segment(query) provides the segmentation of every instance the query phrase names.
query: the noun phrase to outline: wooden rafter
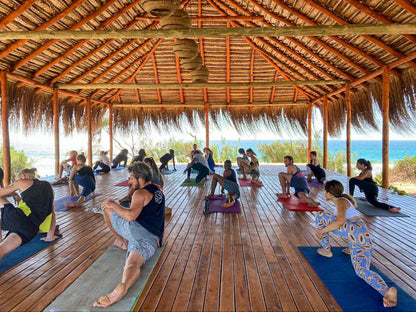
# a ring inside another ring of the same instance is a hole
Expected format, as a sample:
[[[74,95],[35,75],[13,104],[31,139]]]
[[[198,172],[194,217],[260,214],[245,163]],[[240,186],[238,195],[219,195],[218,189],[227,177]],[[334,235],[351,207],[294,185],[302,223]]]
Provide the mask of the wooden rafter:
[[[191,17],[191,20],[196,22],[203,21],[250,21],[259,20],[257,21],[263,20],[263,17],[259,16],[250,15],[248,16],[201,16]],[[135,19],[139,21],[147,20],[154,21],[160,21],[160,17],[142,16],[137,16]]]
[[[135,89],[136,99],[138,104],[142,103],[141,102],[140,94],[139,89]],[[135,83],[137,83],[137,75],[134,79]]]
[[[184,104],[172,103],[166,103],[158,104],[160,103],[148,104],[127,103],[115,104],[112,105],[113,108],[124,108],[122,107],[139,108],[186,108],[205,107],[206,103],[200,103]],[[268,107],[291,106],[297,106],[295,107],[304,106],[308,106],[310,102],[304,101],[295,103],[293,102],[276,102],[271,104],[269,103],[245,103],[233,104],[229,105],[222,103],[209,103],[209,106],[217,108],[223,107],[227,108],[234,107],[246,107],[249,105],[252,107],[262,107],[266,106]]]
[[[272,86],[270,96],[269,102],[271,105],[274,101],[275,94],[276,88],[276,86]],[[279,74],[279,73],[276,69],[275,74],[273,80],[273,82],[276,82]]]
[[[155,80],[155,84],[158,85],[160,83],[158,75],[157,65],[154,52],[151,56],[152,60],[152,63],[154,72]],[[162,103],[162,99],[160,89],[158,87],[156,90],[159,104],[160,103]]]
[[[55,65],[59,63],[71,55],[90,40],[86,39],[82,40],[73,46],[73,47],[63,54],[47,64],[37,71],[34,75],[34,77],[37,77],[48,70]],[[96,30],[102,30],[109,25],[114,21],[124,14],[136,4],[134,2],[129,5],[125,7],[116,14],[110,18],[104,21]],[[103,49],[114,40],[110,39],[98,47],[98,49],[94,50],[94,53],[97,53]],[[133,22],[128,25],[126,25],[126,29],[129,29],[135,25],[136,25],[136,22]],[[81,60],[80,60],[71,65],[71,69],[81,63]],[[87,59],[92,55],[90,54],[83,59],[83,60]],[[51,83],[53,83],[59,79],[57,79]]]
[[[416,9],[413,5],[409,4],[406,0],[392,0],[396,3],[402,7],[407,11],[413,14],[414,15],[416,15]]]
[[[273,62],[269,56],[247,37],[243,37],[244,40],[253,48],[257,50],[257,52],[277,70],[278,70],[281,76],[286,80],[290,80],[288,76],[282,72],[281,72],[279,67]],[[224,11],[230,8],[227,7],[223,7],[226,6],[221,2],[215,2],[212,0],[207,0],[210,5],[220,13],[220,14],[224,15],[228,14]],[[312,97],[304,91],[302,89],[301,92],[308,100]],[[295,85],[294,87],[299,89],[299,87]],[[221,5],[222,9],[220,7]]]
[[[25,11],[33,4],[38,0],[25,0],[21,5],[0,21],[0,30],[2,30],[7,24],[11,22],[15,19],[21,14]]]
[[[57,40],[52,40],[48,42],[44,45],[40,47],[19,61],[11,67],[11,70],[14,71],[18,69],[24,65],[28,62],[33,58],[39,55],[44,51],[54,44],[60,40],[55,39]],[[82,26],[92,19],[93,19],[99,15],[107,10],[110,6],[114,4],[117,0],[110,0],[104,4],[97,9],[97,10],[69,28],[70,31],[75,30]],[[81,0],[77,0],[76,3],[81,1],[82,2]],[[55,20],[54,23],[56,22]]]
[[[201,37],[199,37],[199,41],[200,53],[202,60],[202,64],[205,65],[205,55],[203,38]],[[198,17],[201,17],[202,15],[202,7],[201,0],[198,0]],[[203,90],[204,102],[207,103],[208,101],[208,97],[207,90],[205,87]],[[198,22],[198,29],[202,29],[202,22],[200,19]]]
[[[346,25],[350,24],[342,18],[335,14],[331,11],[325,8],[321,5],[311,0],[305,0],[309,5],[326,15],[332,19],[336,22],[341,25]],[[394,57],[399,58],[403,57],[405,56],[401,53],[378,39],[371,36],[366,35],[362,35],[363,38],[371,42],[386,51],[393,55]],[[414,62],[409,62],[409,66],[416,67],[416,63]],[[400,74],[397,71],[396,74]]]
[[[71,5],[55,16],[40,26],[36,28],[36,31],[39,31],[44,30],[51,26],[58,21],[67,15],[71,12],[83,2],[86,0],[78,0],[74,2]],[[0,58],[4,57],[20,47],[26,43],[31,38],[25,38],[27,39],[20,40],[11,44],[4,49],[4,50],[0,52]]]
[[[180,62],[179,57],[175,55],[175,63],[177,74],[178,83],[182,84],[182,77],[181,73]],[[180,88],[179,90],[180,100],[183,105],[184,102],[184,95],[183,88]]]
[[[219,83],[184,83],[180,84],[176,83],[160,83],[156,85],[154,83],[142,84],[134,84],[130,83],[133,78],[129,78],[122,83],[111,82],[107,83],[72,84],[58,83],[54,85],[59,89],[64,90],[72,90],[83,89],[87,90],[100,89],[136,89],[136,88],[145,90],[164,89],[193,88],[213,88],[218,89],[230,87],[236,88],[259,87],[285,86],[314,85],[341,84],[349,82],[345,80],[315,80],[295,81],[289,80],[272,82],[274,81],[256,82],[241,82]],[[145,62],[151,55],[150,50],[136,72],[142,67]],[[280,71],[279,74],[283,74]]]

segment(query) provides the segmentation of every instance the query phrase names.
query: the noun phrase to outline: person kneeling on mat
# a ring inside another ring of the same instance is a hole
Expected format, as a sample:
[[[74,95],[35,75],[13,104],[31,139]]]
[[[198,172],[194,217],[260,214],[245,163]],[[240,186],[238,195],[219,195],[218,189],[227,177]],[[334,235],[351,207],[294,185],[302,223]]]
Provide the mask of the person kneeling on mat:
[[[205,198],[209,199],[214,197],[214,193],[218,182],[221,186],[221,193],[224,194],[224,189],[227,190],[226,203],[220,205],[225,208],[232,207],[237,199],[240,197],[240,193],[239,186],[237,182],[237,176],[235,172],[232,168],[232,164],[230,160],[226,160],[224,163],[224,169],[223,176],[218,174],[214,174],[212,179],[211,186],[211,190],[210,194]]]
[[[151,182],[152,176],[151,170],[144,162],[136,162],[129,166],[129,183],[135,186],[137,189],[133,194],[130,207],[126,208],[118,204],[112,200],[103,201],[102,208],[105,222],[115,237],[114,245],[120,248],[127,250],[127,256],[123,272],[121,281],[111,293],[102,296],[94,302],[93,306],[104,307],[109,306],[123,298],[126,294],[129,288],[133,286],[139,278],[142,265],[156,253],[157,248],[161,246],[164,232],[165,206],[165,197],[158,187]]]
[[[281,172],[280,171],[278,175],[282,190],[282,193],[276,193],[277,197],[282,198],[286,198],[290,197],[290,187],[295,187],[295,196],[307,203],[311,207],[315,207],[319,205],[319,202],[317,202],[308,196],[310,190],[307,183],[306,178],[299,168],[294,164],[292,156],[288,155],[284,157],[284,163],[287,168],[287,173]]]
[[[375,272],[370,270],[371,259],[374,249],[370,235],[365,224],[360,218],[356,209],[356,202],[352,196],[344,193],[344,188],[341,182],[334,180],[324,183],[325,197],[327,201],[331,201],[337,206],[334,215],[321,211],[316,214],[315,223],[317,227],[316,236],[320,241],[322,248],[317,249],[317,252],[324,257],[332,257],[333,254],[331,250],[329,232],[337,235],[349,241],[349,248],[343,250],[343,252],[351,255],[351,260],[355,273],[383,296],[383,303],[384,307],[393,307],[397,305],[397,290],[394,286],[389,288],[381,276]]]
[[[198,174],[194,181],[199,185],[202,185],[204,182],[204,178],[208,177],[209,171],[208,162],[206,158],[203,156],[201,151],[199,150],[195,150],[192,155],[192,160],[187,166],[183,173],[187,173],[187,179],[184,181],[188,182],[190,181],[191,169],[198,171]]]
[[[54,208],[54,193],[49,182],[37,180],[35,174],[36,168],[30,169],[23,169],[18,175],[15,183],[0,189],[1,226],[1,230],[9,230],[3,242],[0,235],[0,260],[5,256],[20,246],[29,242],[40,232],[47,232],[47,236],[40,239],[48,242],[53,241],[58,237],[53,234],[55,233],[56,219]],[[17,208],[7,200],[7,196],[12,196],[18,204]],[[20,191],[20,196],[15,192]]]

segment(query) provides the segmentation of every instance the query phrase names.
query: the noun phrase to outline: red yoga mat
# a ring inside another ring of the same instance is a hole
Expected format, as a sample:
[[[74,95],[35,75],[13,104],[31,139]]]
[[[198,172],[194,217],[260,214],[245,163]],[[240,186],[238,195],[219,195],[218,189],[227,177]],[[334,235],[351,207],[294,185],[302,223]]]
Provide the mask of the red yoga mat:
[[[116,186],[130,187],[129,186],[128,180],[124,180],[126,181],[123,181],[115,185]]]
[[[321,211],[324,209],[317,207],[311,207],[309,206],[294,195],[292,195],[288,198],[282,198],[278,197],[279,201],[283,203],[286,208],[292,211]]]
[[[261,185],[256,184],[252,183],[250,179],[248,180],[243,180],[242,178],[238,178],[240,187],[261,187],[263,186],[262,182]]]

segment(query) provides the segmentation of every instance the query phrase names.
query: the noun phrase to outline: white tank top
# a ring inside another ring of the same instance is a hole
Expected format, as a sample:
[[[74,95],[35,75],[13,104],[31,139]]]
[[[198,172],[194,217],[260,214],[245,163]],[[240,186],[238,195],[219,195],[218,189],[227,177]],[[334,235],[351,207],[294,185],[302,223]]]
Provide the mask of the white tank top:
[[[359,217],[358,213],[355,207],[347,198],[343,197],[340,197],[345,200],[349,203],[349,206],[346,211],[346,220],[350,219],[354,217]],[[335,210],[335,214],[333,215],[337,216],[337,210]]]

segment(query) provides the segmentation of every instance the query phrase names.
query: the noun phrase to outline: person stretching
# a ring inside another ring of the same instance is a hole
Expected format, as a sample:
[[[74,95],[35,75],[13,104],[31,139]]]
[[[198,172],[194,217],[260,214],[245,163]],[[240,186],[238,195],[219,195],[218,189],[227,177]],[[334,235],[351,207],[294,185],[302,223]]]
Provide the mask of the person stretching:
[[[5,256],[22,245],[29,242],[40,232],[47,233],[47,236],[40,239],[46,241],[53,241],[58,237],[53,234],[55,233],[56,219],[54,208],[54,193],[50,184],[46,181],[41,181],[35,178],[36,168],[24,169],[18,174],[15,183],[0,189],[1,227],[0,231],[5,230],[9,231],[4,240],[0,237],[0,261]],[[17,208],[7,200],[7,196],[12,196],[18,203]],[[15,192],[20,191],[20,196]]]
[[[356,166],[358,170],[362,170],[358,176],[350,178],[349,183],[349,195],[353,196],[356,185],[364,192],[366,200],[375,207],[388,210],[392,213],[397,213],[402,209],[385,203],[380,202],[377,200],[379,189],[376,183],[372,177],[372,169],[371,162],[362,158],[357,160]]]
[[[160,159],[161,164],[159,168],[160,172],[165,172],[163,171],[169,170],[168,163],[171,159],[172,160],[174,169],[174,171],[176,171],[175,160],[174,150],[170,148],[169,153],[164,154]]]
[[[317,159],[317,155],[316,151],[311,151],[310,154],[310,163],[306,165],[307,167],[307,181],[311,181],[312,180],[312,176],[315,176],[316,180],[319,182],[323,183],[324,182],[326,178],[326,174],[324,169],[320,167],[320,163]]]
[[[84,155],[81,154],[77,156],[77,163],[72,170],[69,178],[69,182],[70,196],[80,196],[77,201],[73,203],[67,202],[64,203],[65,207],[74,207],[78,206],[84,202],[87,196],[95,191],[96,185],[94,173],[91,167],[86,165],[86,159]],[[83,187],[81,194],[79,194],[79,185]]]
[[[129,182],[137,188],[132,197],[132,200],[129,208],[123,207],[110,199],[103,202],[102,207],[105,222],[115,237],[114,245],[123,249],[127,249],[127,255],[121,281],[114,289],[111,293],[102,296],[92,304],[93,306],[100,307],[105,307],[109,306],[123,298],[127,292],[136,282],[140,275],[142,265],[154,255],[159,247],[161,246],[164,232],[165,206],[165,197],[158,187],[151,183],[152,174],[150,169],[144,162],[137,162],[129,166]]]
[[[193,152],[193,156],[192,160],[187,166],[183,173],[187,173],[187,179],[184,181],[188,182],[190,181],[191,169],[198,171],[198,174],[195,180],[195,181],[198,185],[202,185],[204,182],[204,178],[208,176],[209,172],[208,163],[206,159],[202,154],[201,150],[197,150]]]
[[[100,158],[95,164],[93,168],[94,171],[101,175],[110,172],[111,168],[111,162],[108,156],[107,155],[108,152],[106,151],[101,151],[100,154]],[[97,169],[98,167],[98,166],[102,169]]]
[[[125,165],[126,167],[127,161],[128,149],[122,149],[120,152],[113,160],[111,168],[117,168],[119,165],[120,167],[122,162],[124,167]]]
[[[311,207],[317,207],[320,203],[315,201],[310,197],[308,195],[310,191],[305,177],[301,171],[293,162],[293,157],[288,155],[284,157],[284,164],[287,169],[287,173],[281,172],[280,171],[278,175],[282,190],[282,193],[276,193],[277,197],[282,198],[286,198],[290,197],[290,187],[293,187],[295,190],[295,196],[307,203]]]
[[[214,174],[212,179],[211,186],[211,190],[210,194],[205,198],[209,199],[214,197],[215,190],[218,182],[221,186],[221,193],[224,194],[224,189],[227,190],[226,202],[220,206],[227,208],[233,206],[236,200],[236,199],[240,198],[240,193],[239,186],[237,182],[237,177],[236,173],[232,168],[232,164],[230,160],[226,160],[224,163],[224,171],[222,176],[218,174]]]
[[[77,151],[73,150],[71,152],[70,150],[70,154],[69,158],[62,161],[59,166],[59,172],[57,178],[56,176],[56,180],[58,180],[62,178],[62,175],[64,171],[70,173],[71,170],[74,165],[75,167],[76,163]]]
[[[246,168],[248,169],[250,165],[250,161],[244,149],[240,147],[238,151],[241,156],[237,157],[236,162],[237,160],[237,165],[243,175],[243,180],[247,180],[246,172]]]
[[[207,147],[206,146],[203,150],[205,154],[205,158],[207,159],[209,169],[211,174],[215,173],[215,162],[213,158],[213,151]]]
[[[336,180],[332,180],[324,183],[325,196],[326,200],[331,201],[336,205],[335,215],[329,214],[323,211],[319,211],[316,215],[315,223],[317,227],[316,237],[320,240],[322,247],[316,251],[321,255],[327,257],[332,257],[333,255],[331,250],[329,232],[337,235],[349,241],[349,249],[342,251],[350,254],[352,264],[357,275],[366,282],[383,296],[383,303],[384,307],[393,307],[397,305],[397,291],[395,287],[388,287],[384,280],[377,273],[370,270],[371,259],[374,249],[370,234],[367,229],[365,224],[359,217],[355,208],[356,203],[352,196],[343,193],[344,189],[342,183]]]

